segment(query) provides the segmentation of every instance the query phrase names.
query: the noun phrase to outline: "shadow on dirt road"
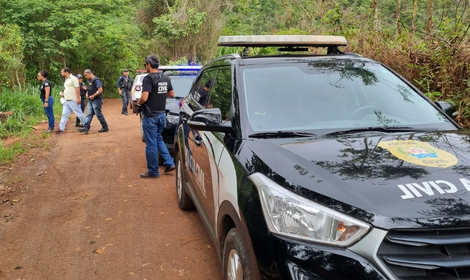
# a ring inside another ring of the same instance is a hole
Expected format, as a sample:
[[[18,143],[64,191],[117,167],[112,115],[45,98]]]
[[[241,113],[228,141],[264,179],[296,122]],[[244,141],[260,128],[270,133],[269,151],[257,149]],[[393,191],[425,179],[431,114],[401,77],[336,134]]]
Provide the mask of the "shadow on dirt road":
[[[98,120],[94,117],[89,135],[79,134],[74,126],[75,119],[69,119],[65,133],[52,135],[46,142],[50,149],[35,152],[34,159],[15,164],[12,169],[1,174],[0,179],[4,186],[15,185],[16,192],[10,193],[9,200],[0,205],[0,279],[50,280],[117,279],[221,279],[221,269],[214,247],[197,212],[183,212],[177,207],[174,183],[174,172],[169,175],[163,175],[163,167],[159,179],[140,179],[139,174],[146,171],[145,144],[139,139],[139,118],[133,114],[127,116],[121,115],[121,100],[105,100],[103,110],[111,131],[100,134],[96,132],[101,128]]]

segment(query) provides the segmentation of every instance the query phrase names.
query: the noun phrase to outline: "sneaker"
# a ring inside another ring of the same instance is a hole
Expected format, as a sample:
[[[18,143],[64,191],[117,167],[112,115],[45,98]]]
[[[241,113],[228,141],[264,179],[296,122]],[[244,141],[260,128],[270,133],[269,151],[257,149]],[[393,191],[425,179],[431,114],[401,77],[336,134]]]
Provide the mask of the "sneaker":
[[[164,171],[165,175],[166,174],[170,172],[176,168],[175,165],[170,165],[172,166],[167,166]]]
[[[150,172],[146,172],[142,174],[140,174],[141,179],[142,178],[159,178],[159,175],[155,175],[148,173]]]
[[[80,128],[82,129],[77,129],[77,131],[79,131],[81,133],[88,134],[88,130],[84,128]]]
[[[99,130],[98,129],[98,133],[108,132],[110,130],[107,128],[103,128]]]
[[[49,129],[45,130],[45,133],[52,133],[54,130],[51,128],[47,128]]]

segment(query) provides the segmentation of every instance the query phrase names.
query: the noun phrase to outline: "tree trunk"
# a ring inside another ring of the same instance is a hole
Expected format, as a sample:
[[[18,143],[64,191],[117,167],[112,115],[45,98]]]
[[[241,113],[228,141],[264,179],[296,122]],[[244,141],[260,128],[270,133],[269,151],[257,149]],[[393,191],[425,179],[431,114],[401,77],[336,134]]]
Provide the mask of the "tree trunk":
[[[378,0],[374,0],[373,3],[373,30],[375,34],[378,32]]]
[[[417,6],[418,0],[413,0],[413,8],[412,25],[412,35],[414,36],[416,29],[416,20],[417,10]]]
[[[401,27],[400,20],[401,0],[397,0],[397,6],[396,15],[397,29],[397,33],[400,37],[402,32]]]
[[[433,14],[433,0],[428,0],[428,14],[427,25],[427,29],[426,29],[428,34],[431,34],[432,30]]]

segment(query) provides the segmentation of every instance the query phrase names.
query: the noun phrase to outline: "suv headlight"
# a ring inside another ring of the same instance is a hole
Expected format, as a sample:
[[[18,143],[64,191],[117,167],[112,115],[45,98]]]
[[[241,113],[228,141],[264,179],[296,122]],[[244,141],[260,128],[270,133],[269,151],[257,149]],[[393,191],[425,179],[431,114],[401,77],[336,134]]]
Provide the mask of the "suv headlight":
[[[177,115],[167,115],[167,122],[171,124],[178,124],[179,120],[179,116]]]
[[[358,220],[304,198],[284,188],[260,173],[256,173],[249,176],[257,188],[259,193],[265,219],[269,230],[273,233],[293,238],[336,246],[345,247],[352,245],[363,237],[368,232],[370,225]]]

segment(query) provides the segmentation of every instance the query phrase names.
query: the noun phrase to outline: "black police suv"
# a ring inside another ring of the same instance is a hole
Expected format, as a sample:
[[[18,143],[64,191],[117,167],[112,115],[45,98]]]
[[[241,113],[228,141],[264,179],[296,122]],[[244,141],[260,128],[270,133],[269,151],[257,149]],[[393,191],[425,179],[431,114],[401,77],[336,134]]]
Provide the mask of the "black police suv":
[[[163,139],[171,155],[174,153],[174,141],[175,133],[179,120],[179,102],[187,95],[196,76],[201,67],[202,66],[160,66],[159,69],[161,71],[166,75],[170,77],[175,93],[175,97],[173,98],[168,97],[166,101],[166,112],[167,122],[162,134]],[[133,98],[137,103],[140,98],[143,78],[148,74],[137,75],[140,79],[135,78],[134,85]],[[141,139],[145,142],[144,133],[142,127],[142,120],[143,116],[140,112],[140,125]],[[163,160],[159,160],[159,164],[163,164]]]
[[[354,54],[342,53],[338,47],[348,44],[342,36],[279,36],[231,36],[219,38],[219,46],[280,47],[279,55],[251,56],[234,54],[215,59],[202,68],[180,111],[181,123],[178,128],[175,146],[177,203],[182,210],[196,207],[216,247],[223,269],[223,279],[398,280],[419,280],[470,279],[470,138],[450,117],[455,110],[448,102],[433,103],[409,82],[379,62]],[[309,47],[326,47],[326,54],[308,54]],[[203,89],[209,79],[212,87]]]

